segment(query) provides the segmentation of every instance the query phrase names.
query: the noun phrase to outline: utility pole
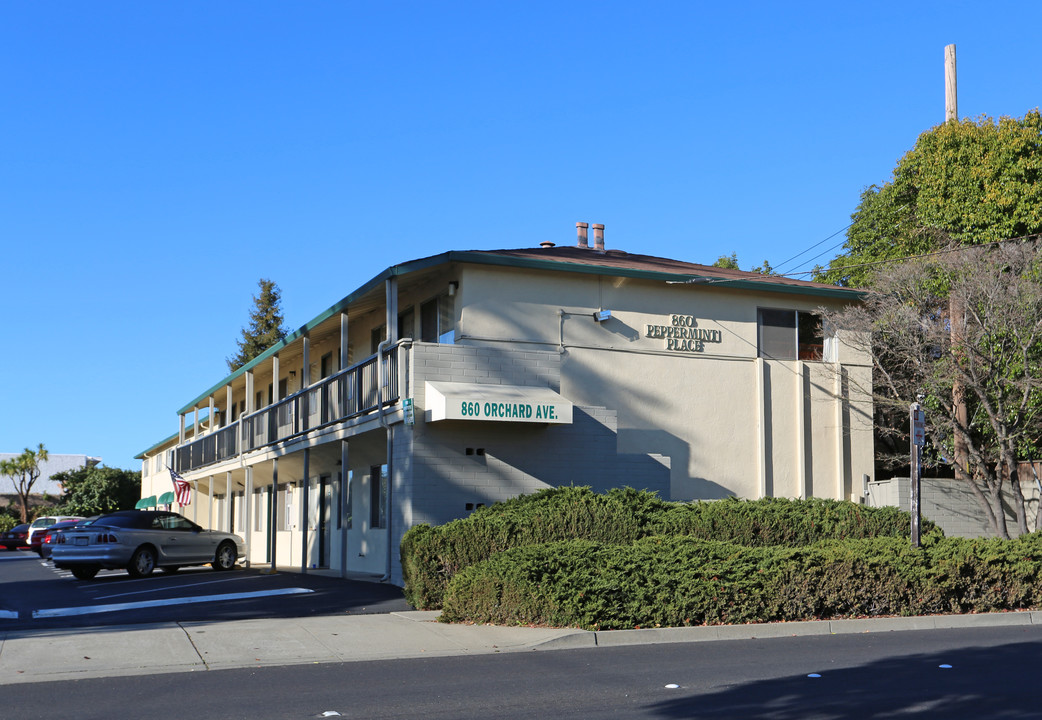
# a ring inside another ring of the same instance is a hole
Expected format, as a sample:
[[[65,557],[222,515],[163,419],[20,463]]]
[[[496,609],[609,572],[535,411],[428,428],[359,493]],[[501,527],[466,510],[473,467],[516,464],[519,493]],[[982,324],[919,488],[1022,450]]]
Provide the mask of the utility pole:
[[[956,45],[950,44],[945,47],[945,122],[958,122],[956,56]],[[953,352],[960,353],[965,336],[965,308],[960,299],[953,295],[949,299],[949,313],[950,333]],[[952,390],[953,408],[956,424],[964,429],[968,427],[968,411],[965,398],[965,390],[962,381],[956,378]],[[969,452],[967,444],[961,433],[955,433],[953,459],[954,463],[969,475]]]

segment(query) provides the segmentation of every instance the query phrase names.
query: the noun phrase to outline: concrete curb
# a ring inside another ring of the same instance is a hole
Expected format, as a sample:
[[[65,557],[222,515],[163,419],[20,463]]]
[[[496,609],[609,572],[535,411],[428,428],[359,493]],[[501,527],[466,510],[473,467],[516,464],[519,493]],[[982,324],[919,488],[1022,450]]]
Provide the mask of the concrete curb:
[[[578,631],[540,643],[535,650],[549,650],[687,642],[700,642],[822,635],[894,632],[898,631],[1010,626],[1042,625],[1042,611],[1024,611],[1005,613],[879,618],[756,624],[661,628],[603,631]]]
[[[648,644],[703,642],[805,636],[984,627],[1042,625],[1042,611],[799,622],[749,625],[641,629],[592,632],[567,628],[541,628],[445,624],[437,622],[438,612],[409,611],[384,614],[194,622],[34,631],[28,630],[0,632],[0,685],[20,683],[286,665],[472,655],[511,652],[603,648]]]

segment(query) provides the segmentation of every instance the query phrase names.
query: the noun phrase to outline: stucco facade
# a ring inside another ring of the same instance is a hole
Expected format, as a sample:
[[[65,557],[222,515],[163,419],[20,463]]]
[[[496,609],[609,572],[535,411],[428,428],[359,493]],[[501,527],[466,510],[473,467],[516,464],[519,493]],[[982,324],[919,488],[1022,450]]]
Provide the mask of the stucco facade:
[[[815,312],[858,300],[855,293],[838,288],[582,246],[444,253],[387,269],[240,371],[218,382],[179,410],[179,432],[143,452],[143,497],[171,491],[170,465],[196,487],[193,503],[181,511],[204,525],[238,532],[248,540],[250,562],[281,565],[400,580],[397,547],[404,532],[417,522],[440,523],[464,516],[480,506],[552,485],[648,488],[672,500],[767,496],[861,498],[864,478],[873,474],[871,400],[855,390],[868,385],[870,365],[838,337],[823,335]]]

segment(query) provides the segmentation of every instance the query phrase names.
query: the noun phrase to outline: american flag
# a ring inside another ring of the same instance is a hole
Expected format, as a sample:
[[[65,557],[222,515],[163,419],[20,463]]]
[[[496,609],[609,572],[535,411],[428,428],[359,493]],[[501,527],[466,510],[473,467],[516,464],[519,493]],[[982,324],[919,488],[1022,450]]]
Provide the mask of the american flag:
[[[191,504],[192,490],[192,485],[181,476],[171,467],[169,470],[175,489],[176,501],[181,506],[187,506]]]

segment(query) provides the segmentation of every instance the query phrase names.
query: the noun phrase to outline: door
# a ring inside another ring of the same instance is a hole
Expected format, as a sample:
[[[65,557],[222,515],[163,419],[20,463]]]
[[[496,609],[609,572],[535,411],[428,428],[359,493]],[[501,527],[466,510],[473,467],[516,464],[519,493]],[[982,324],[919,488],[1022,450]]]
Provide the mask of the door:
[[[353,481],[349,499],[351,504],[351,519],[348,532],[348,570],[381,575],[385,571],[388,536],[388,488],[387,465],[370,466],[368,473],[357,473]]]

